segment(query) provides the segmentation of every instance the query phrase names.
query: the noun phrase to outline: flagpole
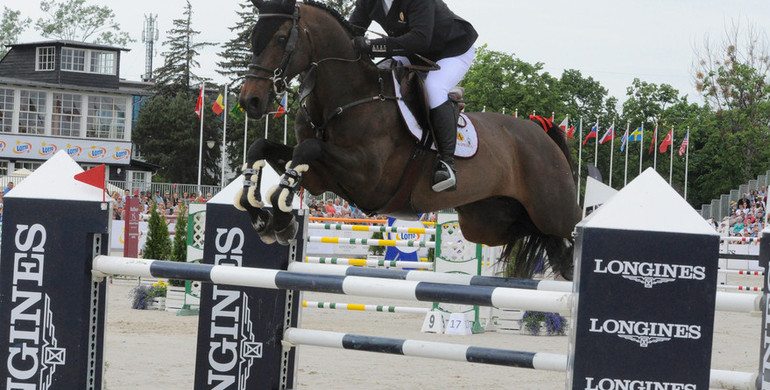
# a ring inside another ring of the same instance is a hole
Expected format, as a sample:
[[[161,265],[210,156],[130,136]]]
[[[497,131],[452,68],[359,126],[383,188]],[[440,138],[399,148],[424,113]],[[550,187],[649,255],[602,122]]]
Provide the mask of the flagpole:
[[[639,169],[639,173],[641,176],[643,164],[642,163],[643,159],[644,139],[644,124],[642,121],[641,127],[640,125],[641,131],[640,150]]]
[[[228,94],[229,92],[227,83],[225,83],[224,108],[223,134],[222,147],[222,155],[221,178],[221,188],[225,188],[225,167],[227,159],[226,144],[227,119],[229,114],[228,107]]]
[[[630,142],[630,136],[629,132],[630,128],[630,120],[627,120],[627,126],[625,134],[626,135],[625,154],[624,178],[624,187],[627,183],[628,161],[628,157]]]
[[[204,118],[204,114],[205,110],[203,108],[205,105],[205,82],[203,82],[201,89],[201,94],[199,97],[202,103],[200,113],[200,125],[199,148],[199,161],[198,168],[197,185],[199,197],[202,194],[201,189],[201,174],[202,168],[203,146],[203,140]]]
[[[598,168],[598,149],[599,139],[598,135],[599,131],[599,118],[597,115],[596,125],[596,129],[595,144],[595,157],[594,166]]]
[[[687,193],[688,175],[689,153],[689,142],[690,144],[689,135],[689,130],[690,132],[689,126],[687,129],[686,138],[688,142],[686,146],[686,162],[685,171],[684,192],[684,196],[685,202],[687,199]]]
[[[247,146],[248,124],[248,113],[244,111],[245,114],[244,119],[244,132],[243,153],[243,162],[244,166],[246,164]]]
[[[614,120],[611,126],[612,132],[613,132],[611,140],[611,150],[610,161],[609,180],[609,186],[612,187],[613,166],[614,148]]]
[[[653,137],[653,147],[652,147],[654,158],[654,162],[653,167],[656,172],[657,170],[657,153],[655,150],[657,147],[657,139],[658,125],[656,122]]]
[[[266,141],[268,138],[268,132],[269,116],[269,112],[266,116],[265,114],[265,133],[264,137]]]
[[[579,120],[579,132],[578,143],[579,147],[578,166],[578,173],[577,192],[576,197],[577,195],[577,199],[578,206],[580,203],[580,198],[581,178],[582,170],[581,172],[582,162],[582,144],[581,139],[582,141],[582,115]]]
[[[673,170],[672,172],[673,164],[673,157],[674,137],[674,129],[673,126],[671,129],[671,133],[670,156],[669,179],[669,183],[671,186],[672,182],[672,176]]]

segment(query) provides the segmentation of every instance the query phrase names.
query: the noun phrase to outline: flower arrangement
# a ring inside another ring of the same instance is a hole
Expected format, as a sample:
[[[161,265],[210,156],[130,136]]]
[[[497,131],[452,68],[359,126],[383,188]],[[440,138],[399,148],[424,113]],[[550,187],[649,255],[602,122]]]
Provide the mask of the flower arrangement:
[[[143,310],[148,309],[155,298],[164,297],[166,296],[167,288],[167,283],[161,280],[160,280],[151,286],[140,285],[131,290],[130,297],[132,300],[132,308]]]
[[[522,324],[529,333],[533,335],[540,335],[541,324],[544,324],[548,335],[565,335],[566,333],[567,320],[562,316],[557,313],[553,313],[533,311],[526,311],[522,318]]]

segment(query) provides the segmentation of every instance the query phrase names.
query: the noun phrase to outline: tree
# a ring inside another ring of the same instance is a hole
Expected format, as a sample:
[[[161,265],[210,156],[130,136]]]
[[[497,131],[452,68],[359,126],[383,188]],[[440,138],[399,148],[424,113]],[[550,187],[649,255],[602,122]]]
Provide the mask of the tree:
[[[769,161],[770,131],[768,124],[770,120],[770,86],[768,78],[770,74],[770,45],[764,33],[750,26],[744,32],[738,23],[733,23],[720,43],[713,44],[706,38],[702,48],[696,51],[697,62],[693,69],[697,88],[707,102],[716,112],[720,133],[718,142],[728,149],[734,159],[739,159],[740,170],[732,172],[729,177],[740,183],[764,171]]]
[[[187,262],[187,224],[188,220],[186,203],[183,201],[179,203],[179,209],[175,227],[175,234],[173,240],[173,246],[170,257],[170,261],[181,262]],[[185,282],[183,280],[171,279],[168,283],[172,286],[184,286]]]
[[[326,5],[338,11],[344,18],[348,18],[352,12],[355,5],[355,0],[325,0]]]
[[[157,210],[157,203],[153,202],[151,206],[150,218],[148,222],[148,234],[143,251],[142,258],[147,259],[168,260],[171,253],[171,242],[169,238],[168,226],[166,224],[165,218],[160,215]]]
[[[133,41],[128,33],[121,31],[118,23],[114,19],[116,14],[107,6],[85,5],[85,0],[68,0],[64,2],[58,2],[54,0],[42,0],[40,5],[41,9],[47,16],[36,21],[36,27],[44,37],[95,43],[111,45],[124,46]]]
[[[16,42],[20,33],[24,31],[26,25],[32,22],[30,18],[20,19],[20,11],[15,11],[7,7],[3,7],[2,19],[0,22],[0,59],[2,59],[8,51],[7,46]]]
[[[155,70],[156,80],[156,88],[160,94],[174,95],[190,91],[193,85],[202,82],[203,78],[193,73],[192,69],[200,67],[199,63],[196,59],[201,49],[215,44],[206,42],[195,42],[195,38],[201,32],[192,29],[192,7],[188,0],[183,13],[184,18],[172,20],[173,28],[167,31],[168,39],[163,43],[168,47],[168,51],[164,53],[164,64],[159,68]]]
[[[257,15],[256,10],[251,1],[248,0],[239,4],[241,11],[235,11],[240,18],[236,24],[228,29],[236,36],[222,45],[224,50],[217,54],[223,59],[216,63],[219,68],[216,72],[231,79],[230,86],[233,87],[236,81],[242,79],[246,72],[252,56],[250,37],[251,32],[257,21]],[[236,87],[240,90],[240,81]]]
[[[200,120],[193,111],[198,98],[197,94],[182,93],[175,96],[157,94],[147,101],[139,112],[138,120],[133,132],[133,140],[141,154],[151,163],[161,166],[153,179],[159,181],[182,183],[196,183],[199,151]],[[217,161],[221,154],[221,148],[217,147],[210,149],[203,145],[202,184],[218,185],[219,169]],[[203,106],[206,111],[204,115],[204,142],[210,139],[219,140],[218,130],[221,126],[221,121],[210,112],[211,101],[207,99]]]

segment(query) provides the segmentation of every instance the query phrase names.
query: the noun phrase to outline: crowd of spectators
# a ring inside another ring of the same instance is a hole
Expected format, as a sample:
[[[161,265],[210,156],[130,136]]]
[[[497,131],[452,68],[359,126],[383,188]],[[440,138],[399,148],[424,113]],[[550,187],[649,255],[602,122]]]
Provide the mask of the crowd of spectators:
[[[149,220],[151,209],[154,205],[159,214],[166,218],[167,223],[175,222],[179,214],[182,205],[187,205],[191,203],[203,203],[211,199],[212,194],[208,193],[205,197],[195,194],[190,194],[184,191],[181,195],[167,190],[163,192],[156,190],[154,194],[148,191],[135,192],[134,197],[138,197],[140,201],[140,219],[144,221]],[[121,220],[125,219],[125,207],[126,199],[132,196],[129,190],[125,190],[122,196],[118,191],[113,191],[111,198],[113,205],[112,220]]]
[[[730,215],[725,217],[715,226],[718,232],[723,236],[746,237],[758,237],[764,226],[766,217],[767,189],[764,185],[757,190],[752,190],[748,193],[744,193],[742,197],[736,201],[730,202]],[[712,222],[716,225],[716,221]]]
[[[324,200],[314,198],[310,198],[307,205],[310,212],[310,216],[314,217],[331,218],[369,219],[384,219],[385,216],[376,215],[370,216],[362,212],[359,208],[349,204],[349,202],[338,198]],[[423,221],[436,222],[436,213],[424,213],[421,219]]]

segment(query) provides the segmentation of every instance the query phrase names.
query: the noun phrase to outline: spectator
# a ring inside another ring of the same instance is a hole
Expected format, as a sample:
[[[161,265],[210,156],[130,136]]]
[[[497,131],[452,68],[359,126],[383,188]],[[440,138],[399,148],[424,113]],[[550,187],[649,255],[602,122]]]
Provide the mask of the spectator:
[[[351,212],[350,217],[353,218],[358,219],[362,219],[366,218],[366,216],[361,210],[359,207],[351,207]]]
[[[342,217],[347,218],[351,216],[352,211],[351,209],[348,201],[344,201],[342,208],[341,206],[341,211],[340,213]]]
[[[124,204],[126,203],[126,199],[130,198],[130,190],[126,189],[125,191],[124,189],[124,193],[121,198],[122,203]]]
[[[158,190],[156,190],[155,193],[154,201],[158,203],[162,203],[161,202],[165,203],[165,201],[160,194],[160,191]]]
[[[3,210],[3,198],[4,194],[2,193],[0,193],[0,222],[2,222]]]
[[[176,208],[179,206],[180,200],[178,194],[179,193],[174,192],[171,199],[173,207]]]
[[[326,218],[327,217],[333,217],[336,211],[331,199],[329,201],[328,199],[324,210]]]
[[[4,189],[3,194],[3,195],[7,194],[10,190],[12,190],[14,186],[14,183],[11,181],[9,181],[6,188]]]

